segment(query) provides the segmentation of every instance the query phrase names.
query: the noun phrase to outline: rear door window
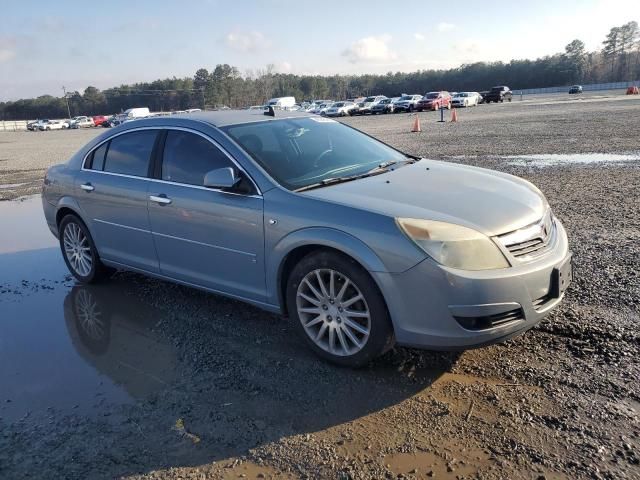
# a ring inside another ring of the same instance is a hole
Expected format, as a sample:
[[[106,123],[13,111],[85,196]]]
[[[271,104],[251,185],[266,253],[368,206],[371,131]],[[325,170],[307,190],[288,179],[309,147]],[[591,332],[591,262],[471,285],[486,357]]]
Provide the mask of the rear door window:
[[[159,130],[142,130],[120,135],[112,139],[109,146],[104,163],[104,171],[109,172],[144,177],[148,175],[150,159]]]

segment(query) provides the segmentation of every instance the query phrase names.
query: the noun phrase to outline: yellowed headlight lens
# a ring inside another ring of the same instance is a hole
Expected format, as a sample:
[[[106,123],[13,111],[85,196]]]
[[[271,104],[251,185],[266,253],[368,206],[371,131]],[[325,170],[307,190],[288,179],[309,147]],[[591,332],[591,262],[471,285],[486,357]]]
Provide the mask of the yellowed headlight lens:
[[[419,219],[398,218],[397,222],[402,231],[434,260],[445,266],[466,270],[485,270],[506,268],[510,266],[508,262],[496,244],[484,234],[470,228],[445,222]]]

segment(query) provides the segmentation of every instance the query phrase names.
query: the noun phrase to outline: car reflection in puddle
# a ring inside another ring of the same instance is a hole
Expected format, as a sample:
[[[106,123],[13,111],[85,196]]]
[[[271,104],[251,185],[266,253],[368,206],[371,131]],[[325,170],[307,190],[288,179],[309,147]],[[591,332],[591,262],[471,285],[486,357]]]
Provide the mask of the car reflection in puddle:
[[[136,301],[115,285],[100,285],[98,286],[76,286],[67,295],[64,302],[64,314],[68,333],[77,352],[101,374],[106,375],[115,383],[122,386],[131,397],[138,398],[162,389],[172,382],[174,377],[176,361],[176,355],[172,347],[153,331],[160,318],[159,313],[152,309],[145,303]]]
[[[110,284],[95,286],[73,286],[63,297],[60,292],[47,290],[24,294],[22,300],[0,304],[6,314],[0,323],[0,334],[5,340],[0,343],[0,417],[10,421],[44,413],[49,409],[70,413],[99,415],[107,405],[128,403],[163,389],[175,378],[176,356],[174,348],[152,329],[160,317],[153,308],[127,294],[124,285]]]
[[[128,403],[164,388],[174,377],[177,355],[167,341],[153,329],[161,317],[159,312],[143,300],[130,293],[125,282],[114,280],[103,285],[89,286],[74,285],[62,260],[56,239],[50,233],[42,217],[42,207],[38,195],[13,202],[0,202],[0,219],[9,226],[0,237],[0,419],[7,422],[47,415],[49,408],[62,413],[100,415],[108,405]]]

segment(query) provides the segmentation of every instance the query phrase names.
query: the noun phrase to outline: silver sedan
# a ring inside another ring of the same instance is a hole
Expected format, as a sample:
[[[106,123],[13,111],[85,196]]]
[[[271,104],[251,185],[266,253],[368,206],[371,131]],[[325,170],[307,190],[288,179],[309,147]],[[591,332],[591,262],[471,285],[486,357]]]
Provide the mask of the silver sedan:
[[[526,180],[494,171],[418,158],[401,152],[350,127],[330,119],[297,112],[278,112],[275,117],[252,111],[225,111],[138,120],[104,132],[63,164],[49,168],[43,185],[43,207],[50,230],[59,238],[62,254],[71,273],[83,284],[105,279],[116,269],[126,269],[235,298],[290,317],[311,349],[327,360],[347,366],[361,366],[396,344],[433,349],[467,348],[503,340],[531,328],[560,302],[571,279],[571,260],[566,233],[541,192]]]

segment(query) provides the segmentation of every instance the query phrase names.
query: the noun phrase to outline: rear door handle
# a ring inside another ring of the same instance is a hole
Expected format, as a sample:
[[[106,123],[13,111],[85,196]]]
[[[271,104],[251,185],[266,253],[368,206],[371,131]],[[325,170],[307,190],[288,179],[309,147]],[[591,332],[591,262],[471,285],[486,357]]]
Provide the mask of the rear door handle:
[[[161,205],[165,205],[169,204],[173,201],[164,194],[159,194],[161,195],[151,195],[149,196],[149,200],[150,200],[157,203]]]
[[[87,192],[91,192],[95,190],[95,187],[90,184],[92,183],[85,183],[80,186],[81,189]]]

